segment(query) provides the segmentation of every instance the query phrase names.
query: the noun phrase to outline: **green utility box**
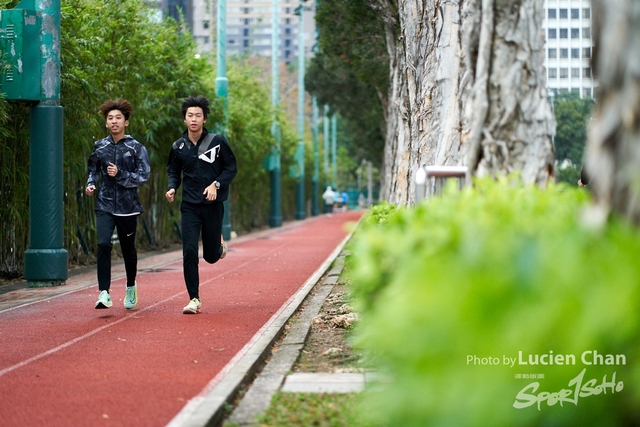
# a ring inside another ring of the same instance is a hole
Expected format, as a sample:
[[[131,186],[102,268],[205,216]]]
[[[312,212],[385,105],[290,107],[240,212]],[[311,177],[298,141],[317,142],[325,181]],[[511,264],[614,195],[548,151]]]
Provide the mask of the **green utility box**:
[[[40,48],[41,19],[34,10],[18,9],[11,10],[0,10],[0,68],[2,72],[0,78],[0,89],[6,100],[33,101],[41,101],[41,71]]]

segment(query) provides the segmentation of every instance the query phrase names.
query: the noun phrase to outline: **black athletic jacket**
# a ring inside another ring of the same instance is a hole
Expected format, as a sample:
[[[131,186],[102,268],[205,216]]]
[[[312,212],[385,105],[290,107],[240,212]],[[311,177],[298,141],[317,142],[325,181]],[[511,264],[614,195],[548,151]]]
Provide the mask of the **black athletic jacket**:
[[[212,140],[207,129],[203,128],[203,133],[195,146],[188,138],[188,131],[184,132],[182,137],[173,143],[169,156],[167,168],[168,176],[168,189],[178,189],[183,180],[183,186],[182,200],[192,203],[212,203],[225,201],[228,197],[230,184],[237,173],[236,159],[227,140],[224,136],[215,133]],[[219,182],[220,186],[217,192],[217,197],[215,201],[206,201],[203,193],[205,188],[215,181]]]
[[[137,187],[147,181],[150,175],[150,165],[148,153],[145,147],[131,136],[126,135],[115,144],[111,135],[95,142],[93,151],[88,160],[88,178],[86,186],[95,185],[97,189],[97,194],[95,204],[95,210],[105,211],[117,215],[126,215],[141,213],[143,209],[137,194]],[[118,172],[115,177],[111,177],[106,173],[110,162],[118,167]],[[101,174],[101,185],[97,185]]]

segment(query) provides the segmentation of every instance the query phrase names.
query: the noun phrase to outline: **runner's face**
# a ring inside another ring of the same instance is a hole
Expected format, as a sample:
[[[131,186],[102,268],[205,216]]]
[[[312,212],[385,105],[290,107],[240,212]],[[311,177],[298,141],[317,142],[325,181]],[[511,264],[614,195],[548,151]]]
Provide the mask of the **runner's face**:
[[[203,111],[201,107],[189,107],[186,112],[184,121],[190,131],[196,133],[200,131],[207,120],[204,117]]]
[[[126,127],[130,123],[125,118],[123,113],[118,110],[112,110],[107,114],[106,121],[106,126],[109,130],[112,135],[119,135],[124,133]]]

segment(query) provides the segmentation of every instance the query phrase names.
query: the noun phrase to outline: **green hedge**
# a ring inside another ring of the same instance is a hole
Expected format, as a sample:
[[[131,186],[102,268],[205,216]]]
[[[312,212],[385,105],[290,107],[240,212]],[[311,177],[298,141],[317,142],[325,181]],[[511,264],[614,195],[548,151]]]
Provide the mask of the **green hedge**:
[[[356,307],[363,314],[355,338],[386,381],[367,392],[364,416],[379,426],[500,426],[635,425],[640,417],[640,331],[638,324],[640,313],[640,232],[614,218],[605,229],[595,231],[582,227],[579,218],[589,197],[586,191],[555,184],[544,190],[502,182],[478,181],[474,189],[449,193],[412,209],[400,209],[380,223],[377,209],[372,212],[374,218],[364,222],[351,247],[353,252],[352,284]],[[575,404],[566,400],[575,398],[573,381],[584,371],[581,385],[592,388],[615,375],[616,385],[597,395],[585,388]],[[587,364],[581,359],[584,353],[590,363],[595,351],[601,355],[621,355],[617,364]],[[562,391],[567,389],[564,401],[559,401],[557,393]],[[388,215],[389,208],[381,207],[382,216]],[[539,406],[532,396],[541,397]]]

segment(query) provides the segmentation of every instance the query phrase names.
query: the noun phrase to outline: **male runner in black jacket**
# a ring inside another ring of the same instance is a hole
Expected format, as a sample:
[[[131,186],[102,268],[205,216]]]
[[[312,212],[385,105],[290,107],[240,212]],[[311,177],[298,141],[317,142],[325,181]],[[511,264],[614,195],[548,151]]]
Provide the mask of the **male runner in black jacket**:
[[[203,96],[185,98],[182,107],[182,111],[187,128],[182,137],[173,143],[169,156],[167,168],[169,179],[166,197],[169,202],[173,202],[177,188],[183,183],[181,210],[182,217],[183,263],[183,271],[190,302],[183,309],[184,314],[194,314],[200,312],[201,304],[199,293],[198,240],[202,233],[203,259],[212,265],[226,255],[227,247],[221,235],[224,210],[223,202],[228,198],[230,184],[237,173],[236,159],[227,140],[224,136],[211,133],[204,127],[209,113],[209,101]]]
[[[88,160],[88,178],[84,192],[90,197],[99,185],[95,205],[98,240],[97,265],[97,273],[100,293],[95,309],[104,309],[113,306],[110,295],[112,235],[114,228],[116,228],[124,260],[127,279],[127,285],[124,305],[126,309],[133,309],[138,304],[138,295],[136,282],[137,266],[137,253],[135,245],[137,218],[143,211],[136,189],[149,179],[150,165],[147,150],[141,143],[125,133],[133,107],[126,99],[106,100],[98,109],[105,118],[105,124],[111,133],[107,137],[95,142],[93,151]],[[101,184],[97,184],[101,177]]]

